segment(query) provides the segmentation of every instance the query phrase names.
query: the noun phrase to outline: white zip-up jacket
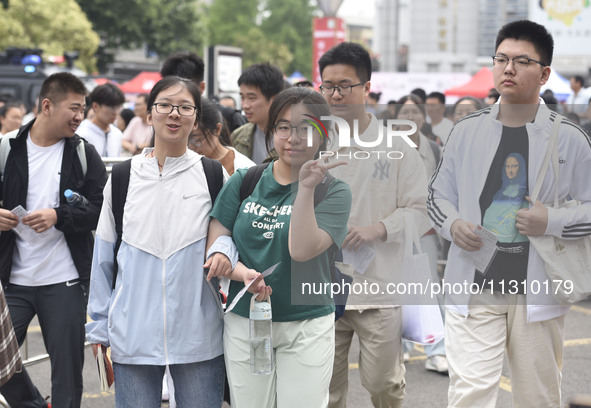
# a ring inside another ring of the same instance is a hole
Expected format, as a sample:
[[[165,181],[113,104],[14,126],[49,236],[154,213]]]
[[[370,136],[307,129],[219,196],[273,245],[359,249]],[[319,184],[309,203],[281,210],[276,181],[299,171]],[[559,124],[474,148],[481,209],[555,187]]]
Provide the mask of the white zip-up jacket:
[[[117,257],[118,267],[115,291],[111,290],[114,272],[113,258],[116,235],[112,206],[111,179],[106,183],[104,201],[97,229],[92,267],[88,313],[93,321],[86,324],[87,338],[90,343],[99,343],[111,347],[113,361],[123,364],[161,365],[190,363],[209,360],[222,354],[223,315],[216,282],[211,286],[206,282],[204,270],[206,239],[212,205],[200,156],[189,150],[179,158],[167,158],[161,174],[155,158],[144,157],[151,149],[145,149],[143,153],[132,158],[129,187],[124,209],[122,242]],[[213,250],[224,253],[235,263],[238,254],[229,239],[226,246],[219,242]]]
[[[428,209],[431,223],[445,239],[452,241],[450,229],[455,220],[460,219],[479,225],[482,219],[479,201],[492,162],[500,143],[503,125],[497,118],[499,111],[499,103],[474,113],[461,120],[455,125],[445,146],[443,157],[429,184]],[[588,136],[580,127],[564,119],[559,128],[559,201],[569,197],[582,203],[576,207],[567,209],[553,209],[555,175],[550,165],[543,182],[539,198],[548,208],[548,224],[545,234],[570,239],[575,239],[591,233],[591,178],[589,174],[591,167],[591,143]],[[566,313],[569,307],[559,306],[552,294],[552,285],[543,284],[548,280],[543,260],[536,251],[534,245],[530,245],[527,273],[528,285],[526,297],[527,301],[527,321],[532,322],[551,319]],[[543,162],[549,141],[552,125],[556,114],[546,107],[541,99],[534,122],[526,124],[529,144],[528,177],[528,191],[532,192]],[[452,243],[445,272],[445,283],[473,283],[475,269],[459,257],[460,248]],[[462,290],[457,293],[446,293],[446,306],[466,316],[470,297],[469,291]],[[537,283],[532,285],[535,280],[541,285],[538,293]]]

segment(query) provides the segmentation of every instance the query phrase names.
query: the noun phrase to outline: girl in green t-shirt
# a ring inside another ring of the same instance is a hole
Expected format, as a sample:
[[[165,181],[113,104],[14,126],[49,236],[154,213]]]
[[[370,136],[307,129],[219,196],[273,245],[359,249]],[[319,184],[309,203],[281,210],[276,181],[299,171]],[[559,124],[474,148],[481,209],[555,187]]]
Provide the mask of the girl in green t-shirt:
[[[228,259],[222,254],[213,254],[205,264],[211,268],[208,277],[226,276],[232,279],[228,301],[229,305],[240,289],[253,280],[260,279],[248,289],[260,299],[270,297],[272,302],[275,372],[265,376],[251,374],[249,344],[249,295],[244,296],[230,313],[226,314],[224,324],[224,348],[232,405],[264,407],[321,407],[327,404],[334,354],[334,303],[326,293],[318,294],[314,299],[302,297],[302,289],[308,284],[324,287],[331,282],[327,251],[333,243],[340,247],[347,233],[347,222],[351,204],[351,194],[348,186],[340,180],[332,180],[324,199],[314,206],[314,189],[324,178],[328,169],[345,163],[339,162],[328,164],[316,158],[325,145],[327,134],[319,119],[331,114],[321,94],[305,88],[290,88],[277,95],[270,107],[266,134],[267,146],[272,137],[279,158],[265,169],[252,194],[241,201],[240,189],[246,170],[238,170],[223,188],[212,211],[208,242],[209,247],[220,235],[232,236],[241,258],[233,270]],[[277,268],[263,280],[258,273],[276,264]]]

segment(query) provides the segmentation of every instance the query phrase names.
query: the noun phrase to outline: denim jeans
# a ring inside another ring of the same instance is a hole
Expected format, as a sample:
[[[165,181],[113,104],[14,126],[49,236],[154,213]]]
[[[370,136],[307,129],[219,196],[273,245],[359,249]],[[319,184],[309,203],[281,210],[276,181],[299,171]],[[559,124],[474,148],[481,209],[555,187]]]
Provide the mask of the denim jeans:
[[[198,408],[220,407],[222,403],[225,372],[223,354],[213,359],[196,363],[169,365],[170,371],[174,383],[176,403],[179,408],[193,407]],[[115,400],[117,408],[161,408],[162,382],[166,366],[115,364],[113,364],[115,379]]]

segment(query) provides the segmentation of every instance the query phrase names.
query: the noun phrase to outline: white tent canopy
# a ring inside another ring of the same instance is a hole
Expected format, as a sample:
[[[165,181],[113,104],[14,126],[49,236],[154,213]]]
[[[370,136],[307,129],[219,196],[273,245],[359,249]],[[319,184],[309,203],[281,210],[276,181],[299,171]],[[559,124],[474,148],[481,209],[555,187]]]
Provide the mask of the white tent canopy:
[[[552,90],[556,98],[560,102],[565,102],[569,95],[573,93],[571,89],[569,80],[560,75],[560,74],[552,68],[550,76],[546,84],[541,87],[541,94],[547,89]]]

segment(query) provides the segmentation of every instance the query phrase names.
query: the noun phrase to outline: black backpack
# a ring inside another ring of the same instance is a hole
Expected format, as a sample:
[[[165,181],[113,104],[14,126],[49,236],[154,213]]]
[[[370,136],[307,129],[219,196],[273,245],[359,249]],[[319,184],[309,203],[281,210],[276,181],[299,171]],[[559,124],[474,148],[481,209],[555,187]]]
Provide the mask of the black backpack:
[[[336,267],[335,262],[343,262],[343,257],[342,250],[334,243],[329,247],[328,252],[332,282],[337,283],[340,287],[339,294],[333,294],[333,298],[335,303],[335,321],[339,319],[343,314],[353,278],[351,276],[344,274]],[[246,173],[242,181],[240,188],[240,201],[242,202],[252,194],[265,169],[268,167],[269,163],[265,163],[249,168]],[[316,187],[314,193],[314,205],[315,207],[323,200],[334,177],[327,173],[324,179]]]
[[[121,244],[122,236],[122,225],[124,209],[130,177],[131,163],[131,159],[115,164],[112,168],[111,184],[112,192],[112,210],[115,222],[115,226],[117,237],[114,252],[114,256],[115,272],[113,280],[112,288],[115,288],[118,267],[117,266],[117,254]],[[219,161],[210,159],[202,155],[202,162],[207,182],[212,204],[213,205],[223,185],[223,168]]]

